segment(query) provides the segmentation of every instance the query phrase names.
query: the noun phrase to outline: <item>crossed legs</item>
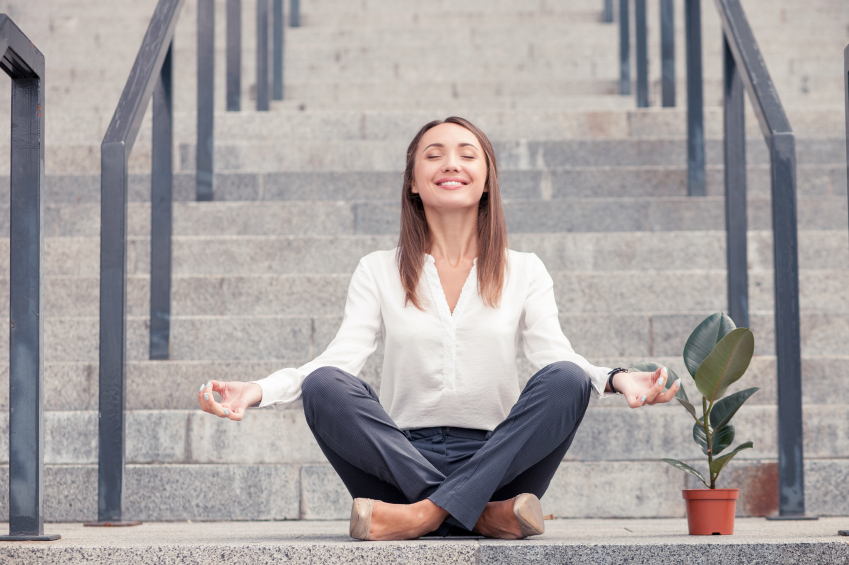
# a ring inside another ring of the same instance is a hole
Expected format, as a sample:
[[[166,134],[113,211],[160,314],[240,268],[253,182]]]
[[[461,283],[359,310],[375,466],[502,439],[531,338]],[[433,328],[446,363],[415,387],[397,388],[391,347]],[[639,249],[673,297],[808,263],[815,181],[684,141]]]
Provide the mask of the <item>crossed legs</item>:
[[[570,444],[588,406],[591,384],[585,372],[573,363],[559,362],[545,367],[531,378],[508,416],[493,432],[489,440],[466,462],[447,477],[439,471],[416,449],[383,409],[373,389],[361,380],[333,367],[319,368],[303,381],[303,400],[306,419],[320,447],[354,498],[370,498],[391,504],[375,507],[372,530],[380,529],[383,514],[389,524],[403,530],[405,522],[419,523],[419,528],[406,536],[415,537],[436,529],[446,519],[441,531],[447,531],[447,524],[486,534],[496,532],[511,515],[504,504],[497,504],[527,491],[541,498]],[[399,531],[394,539],[400,539],[406,535]]]

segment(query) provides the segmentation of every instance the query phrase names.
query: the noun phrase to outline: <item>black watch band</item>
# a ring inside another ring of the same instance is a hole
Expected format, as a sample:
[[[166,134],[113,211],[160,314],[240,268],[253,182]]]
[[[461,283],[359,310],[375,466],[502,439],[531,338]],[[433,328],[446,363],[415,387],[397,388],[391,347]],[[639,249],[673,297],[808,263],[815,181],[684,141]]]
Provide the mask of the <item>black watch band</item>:
[[[608,387],[612,393],[621,394],[613,385],[613,378],[616,374],[624,372],[629,372],[628,369],[623,368],[615,368],[611,370],[608,374],[609,375],[608,380]]]

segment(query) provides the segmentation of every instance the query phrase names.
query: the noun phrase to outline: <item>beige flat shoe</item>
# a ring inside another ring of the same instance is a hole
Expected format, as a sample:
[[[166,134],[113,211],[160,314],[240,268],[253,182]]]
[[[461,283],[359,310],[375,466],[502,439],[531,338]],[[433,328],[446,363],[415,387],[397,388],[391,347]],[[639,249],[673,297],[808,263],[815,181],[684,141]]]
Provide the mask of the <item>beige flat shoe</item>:
[[[349,532],[351,538],[369,541],[370,526],[375,500],[366,498],[355,498],[353,502],[350,521]]]
[[[526,493],[517,496],[514,501],[513,512],[520,524],[523,535],[526,537],[543,534],[545,530],[544,521],[540,500],[533,494]]]

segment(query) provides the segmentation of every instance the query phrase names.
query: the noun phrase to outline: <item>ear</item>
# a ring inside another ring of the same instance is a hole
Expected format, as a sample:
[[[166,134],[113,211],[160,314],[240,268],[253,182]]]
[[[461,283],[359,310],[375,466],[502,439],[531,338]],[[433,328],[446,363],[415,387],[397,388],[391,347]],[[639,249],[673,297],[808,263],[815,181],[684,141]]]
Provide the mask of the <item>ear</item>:
[[[417,194],[418,192],[417,187],[416,189],[415,183],[411,183],[411,191],[412,193]]]

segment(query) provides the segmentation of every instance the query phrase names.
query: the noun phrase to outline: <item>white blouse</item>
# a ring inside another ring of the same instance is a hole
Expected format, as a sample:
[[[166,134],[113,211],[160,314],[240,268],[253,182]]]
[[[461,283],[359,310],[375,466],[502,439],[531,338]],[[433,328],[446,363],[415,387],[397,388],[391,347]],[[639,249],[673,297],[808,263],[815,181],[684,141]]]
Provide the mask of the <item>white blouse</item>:
[[[342,326],[324,353],[303,367],[282,369],[257,382],[262,388],[261,407],[272,405],[279,410],[301,401],[301,381],[318,367],[333,366],[356,376],[377,347],[379,337],[384,338],[385,350],[380,390],[380,403],[400,429],[447,426],[492,430],[505,419],[520,394],[515,352],[521,335],[525,354],[536,370],[558,361],[571,361],[583,368],[590,377],[597,397],[603,397],[609,368],[594,366],[574,352],[559,323],[553,288],[553,281],[542,262],[535,254],[509,251],[507,275],[499,308],[485,307],[477,290],[476,260],[463,287],[453,314],[449,310],[433,257],[427,254],[420,289],[424,311],[405,303],[405,294],[396,260],[396,250],[373,252],[361,259],[350,283]]]

